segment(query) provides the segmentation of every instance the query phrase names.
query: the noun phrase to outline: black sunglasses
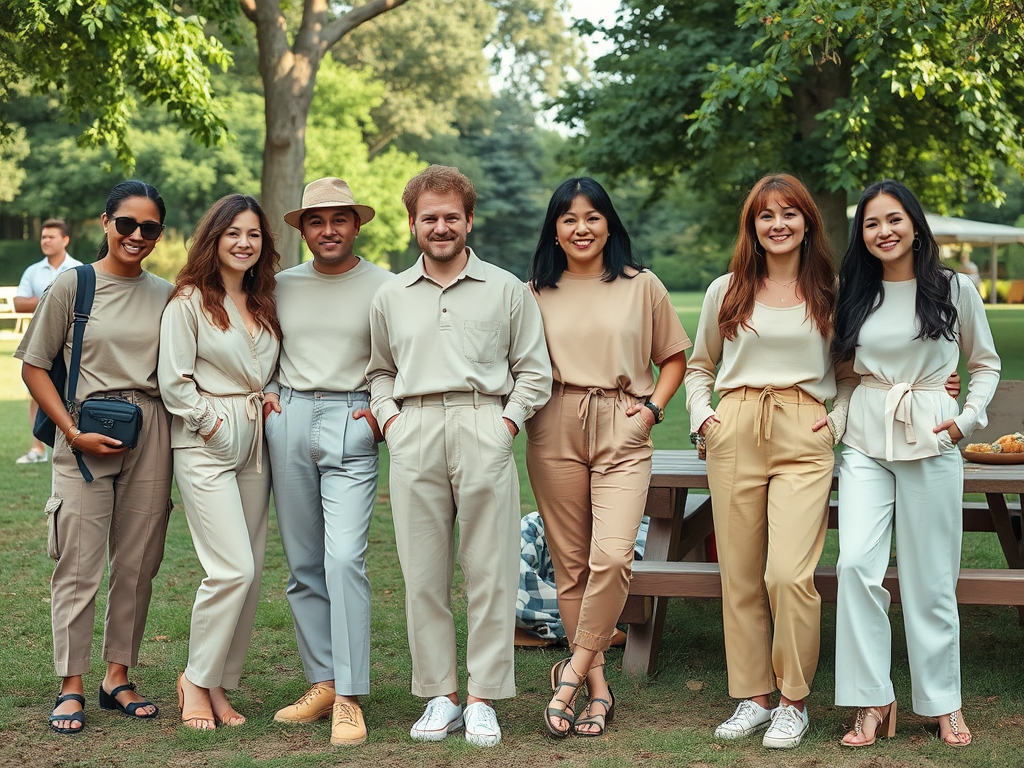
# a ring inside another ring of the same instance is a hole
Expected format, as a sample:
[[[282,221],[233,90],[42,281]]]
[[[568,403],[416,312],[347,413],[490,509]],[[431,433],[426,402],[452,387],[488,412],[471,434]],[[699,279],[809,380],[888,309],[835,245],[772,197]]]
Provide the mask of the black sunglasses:
[[[154,241],[158,239],[164,229],[164,225],[154,221],[145,221],[140,223],[135,219],[131,217],[115,217],[113,220],[116,231],[123,236],[129,236],[139,229],[142,239],[149,241]]]

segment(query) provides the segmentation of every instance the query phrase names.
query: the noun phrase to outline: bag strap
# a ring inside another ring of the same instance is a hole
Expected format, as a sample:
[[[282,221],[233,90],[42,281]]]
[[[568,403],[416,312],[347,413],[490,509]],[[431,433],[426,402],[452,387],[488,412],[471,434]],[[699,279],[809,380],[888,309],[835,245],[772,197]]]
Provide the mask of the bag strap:
[[[96,281],[96,274],[92,264],[75,267],[78,282],[73,314],[73,336],[66,397],[66,405],[69,412],[73,411],[79,375],[82,350],[85,328],[89,319],[94,298]]]
[[[92,264],[76,267],[78,283],[74,309],[72,349],[70,364],[68,372],[68,384],[66,398],[66,405],[69,412],[73,412],[79,374],[85,328],[89,319],[95,294],[96,274]],[[86,482],[92,482],[94,478],[84,461],[82,451],[73,450],[78,466]]]

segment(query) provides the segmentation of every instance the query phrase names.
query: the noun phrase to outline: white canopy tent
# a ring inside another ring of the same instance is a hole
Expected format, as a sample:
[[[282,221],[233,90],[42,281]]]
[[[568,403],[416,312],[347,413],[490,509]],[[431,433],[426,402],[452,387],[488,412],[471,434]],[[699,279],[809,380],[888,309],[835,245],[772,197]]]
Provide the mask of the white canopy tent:
[[[993,304],[997,303],[997,293],[995,289],[998,267],[998,248],[1000,244],[1024,243],[1024,228],[1010,226],[943,216],[928,213],[926,217],[935,238],[941,244],[970,244],[976,246],[990,246],[992,255],[991,260],[990,273],[992,288],[989,293],[989,302]]]

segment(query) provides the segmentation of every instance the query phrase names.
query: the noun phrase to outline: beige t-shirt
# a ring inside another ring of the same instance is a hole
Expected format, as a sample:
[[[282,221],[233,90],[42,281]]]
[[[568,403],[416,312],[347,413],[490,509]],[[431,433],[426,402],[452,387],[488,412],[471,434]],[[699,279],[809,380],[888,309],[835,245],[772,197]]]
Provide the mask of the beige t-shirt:
[[[315,271],[312,260],[277,274],[276,302],[283,338],[278,372],[265,390],[277,393],[282,386],[301,391],[357,392],[368,390],[365,373],[370,354],[370,305],[375,294],[382,285],[394,279],[396,275],[362,259],[356,266],[342,274],[328,275]]]
[[[925,458],[955,449],[947,432],[933,433],[934,427],[952,417],[965,438],[987,425],[986,409],[997,387],[1001,365],[980,295],[966,275],[952,275],[951,297],[957,312],[956,340],[916,338],[918,325],[916,315],[917,280],[882,283],[884,294],[881,306],[866,319],[860,331],[853,365],[864,379],[854,392],[844,444],[873,458],[899,461]],[[956,370],[961,350],[966,356],[970,377],[964,409],[944,391],[944,382]]]
[[[744,387],[761,389],[770,385],[776,388],[798,387],[822,403],[832,398],[833,408],[829,415],[830,425],[837,443],[844,433],[849,399],[859,377],[854,376],[849,366],[842,366],[837,387],[837,374],[831,359],[831,340],[822,337],[803,303],[790,308],[776,308],[755,302],[748,329],[741,326],[733,340],[726,340],[720,333],[719,312],[733,273],[729,273],[716,279],[707,290],[701,312],[693,350],[684,379],[692,428],[696,430],[715,412],[711,405],[712,389],[720,393]]]
[[[551,359],[554,380],[569,385],[621,390],[642,398],[653,393],[655,385],[653,366],[692,346],[683,328],[665,287],[653,273],[645,270],[631,278],[621,277],[605,283],[601,275],[585,276],[564,272],[555,288],[532,289],[543,317],[546,342]]]
[[[254,335],[250,335],[233,301],[225,295],[224,302],[230,324],[226,331],[213,324],[202,308],[201,294],[197,290],[187,289],[167,305],[162,318],[158,379],[164,403],[173,416],[172,429],[172,447],[195,447],[204,445],[201,435],[210,433],[219,417],[218,410],[208,397],[236,396],[262,392],[276,368],[280,343],[273,333],[257,325]]]
[[[84,336],[76,401],[81,401],[97,393],[121,390],[138,390],[154,397],[159,396],[157,369],[161,314],[173,287],[169,282],[146,272],[135,278],[118,277],[97,268],[95,296]],[[70,366],[74,302],[77,291],[77,272],[70,270],[57,276],[42,297],[26,334],[15,353],[15,358],[48,371],[57,352],[63,347],[66,364]]]
[[[507,398],[502,415],[521,429],[525,420],[548,401],[551,388],[551,368],[545,344],[541,315],[533,298],[522,282],[509,272],[481,260],[470,250],[468,264],[452,284],[442,288],[424,272],[422,254],[416,264],[380,289],[373,302],[371,316],[372,354],[366,371],[371,391],[371,410],[381,426],[400,411],[396,401],[406,397],[455,392],[474,392]]]

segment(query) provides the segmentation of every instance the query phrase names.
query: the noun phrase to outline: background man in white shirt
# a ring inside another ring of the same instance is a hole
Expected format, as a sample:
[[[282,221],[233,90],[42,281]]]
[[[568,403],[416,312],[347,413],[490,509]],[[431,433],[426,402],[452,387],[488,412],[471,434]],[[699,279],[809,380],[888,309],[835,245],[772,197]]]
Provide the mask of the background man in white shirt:
[[[66,249],[70,239],[66,222],[61,219],[48,219],[43,224],[41,230],[40,245],[44,258],[28,267],[23,274],[14,301],[15,312],[30,313],[34,312],[42,294],[59,273],[82,264],[67,253]],[[35,438],[28,452],[17,459],[16,464],[25,464],[47,462],[47,447]],[[35,421],[38,407],[35,401],[29,397],[29,418],[30,430]]]

